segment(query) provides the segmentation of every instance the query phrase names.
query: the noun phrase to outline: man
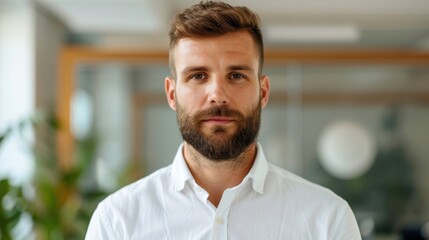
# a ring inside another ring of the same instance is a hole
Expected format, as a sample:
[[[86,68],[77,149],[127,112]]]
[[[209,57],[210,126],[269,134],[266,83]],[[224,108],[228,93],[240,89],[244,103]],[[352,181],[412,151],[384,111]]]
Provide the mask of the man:
[[[332,239],[345,240],[360,239],[359,231],[353,214],[348,204],[330,191],[307,181],[267,162],[261,146],[255,140],[259,131],[261,110],[268,102],[270,85],[268,77],[261,74],[263,62],[263,44],[257,15],[244,7],[235,7],[219,2],[201,2],[177,15],[170,30],[170,59],[171,77],[165,78],[165,89],[169,106],[177,112],[177,119],[184,142],[180,147],[172,164],[116,192],[100,203],[92,218],[86,239],[280,239]]]

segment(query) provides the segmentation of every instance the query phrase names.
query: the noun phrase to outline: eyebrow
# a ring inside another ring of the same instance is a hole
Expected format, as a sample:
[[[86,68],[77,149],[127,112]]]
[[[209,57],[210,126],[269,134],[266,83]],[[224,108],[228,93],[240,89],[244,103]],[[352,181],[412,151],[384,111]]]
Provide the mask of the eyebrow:
[[[188,66],[182,71],[182,75],[183,74],[187,75],[186,74],[194,72],[209,71],[209,68],[202,66]],[[250,66],[244,65],[232,65],[227,68],[229,72],[230,71],[235,71],[239,70],[246,71],[252,71],[252,69]]]
[[[189,73],[195,72],[208,71],[209,69],[209,68],[202,66],[189,66],[185,68],[182,72],[182,74],[186,74],[185,75]]]

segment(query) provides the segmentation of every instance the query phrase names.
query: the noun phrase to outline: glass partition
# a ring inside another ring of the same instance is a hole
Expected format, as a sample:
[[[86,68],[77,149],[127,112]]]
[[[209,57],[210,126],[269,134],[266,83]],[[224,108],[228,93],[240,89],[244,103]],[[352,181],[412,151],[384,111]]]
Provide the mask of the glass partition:
[[[350,203],[358,219],[364,239],[396,239],[407,231],[411,231],[429,221],[429,175],[425,173],[429,167],[427,142],[429,134],[429,69],[427,64],[370,63],[314,62],[269,62],[264,71],[271,78],[271,94],[269,104],[262,112],[262,124],[258,140],[262,145],[268,160],[292,172],[331,189]],[[78,65],[75,69],[75,83],[72,91],[71,126],[75,144],[92,139],[96,146],[93,165],[95,174],[89,177],[94,186],[111,191],[128,182],[144,176],[171,163],[182,140],[177,126],[175,112],[168,107],[164,91],[164,78],[170,73],[166,63],[105,61]]]

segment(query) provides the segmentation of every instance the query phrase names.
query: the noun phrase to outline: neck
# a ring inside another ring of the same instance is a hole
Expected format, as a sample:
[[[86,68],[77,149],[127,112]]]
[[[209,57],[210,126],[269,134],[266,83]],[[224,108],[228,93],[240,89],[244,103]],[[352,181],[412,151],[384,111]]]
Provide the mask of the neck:
[[[189,144],[185,143],[184,148],[184,156],[187,164],[196,182],[209,193],[209,200],[213,205],[217,207],[224,191],[229,188],[239,185],[250,170],[253,164],[256,154],[256,144],[252,144],[236,158],[224,160],[216,161],[208,159],[202,155]]]

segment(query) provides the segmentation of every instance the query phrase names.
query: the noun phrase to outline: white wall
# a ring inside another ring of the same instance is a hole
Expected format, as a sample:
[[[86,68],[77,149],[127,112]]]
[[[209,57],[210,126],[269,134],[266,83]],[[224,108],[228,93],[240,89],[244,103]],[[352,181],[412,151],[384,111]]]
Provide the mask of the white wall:
[[[36,110],[53,111],[56,101],[55,90],[57,74],[58,53],[63,41],[65,32],[63,25],[55,19],[34,6],[33,2],[29,0],[0,0],[0,133],[10,126],[14,126],[18,122],[33,116]],[[34,161],[31,147],[33,136],[33,132],[28,130],[24,140],[17,133],[10,137],[0,148],[0,178],[8,176],[16,183],[25,183],[31,179],[34,168]]]
[[[35,66],[34,59],[34,11],[29,1],[2,0],[0,3],[0,132],[4,132],[4,129],[20,120],[28,117],[33,113],[34,105],[34,70]],[[15,134],[6,141],[0,149],[0,177],[10,176],[15,183],[20,183],[28,181],[34,166],[29,149],[29,145],[23,142],[19,135]]]

